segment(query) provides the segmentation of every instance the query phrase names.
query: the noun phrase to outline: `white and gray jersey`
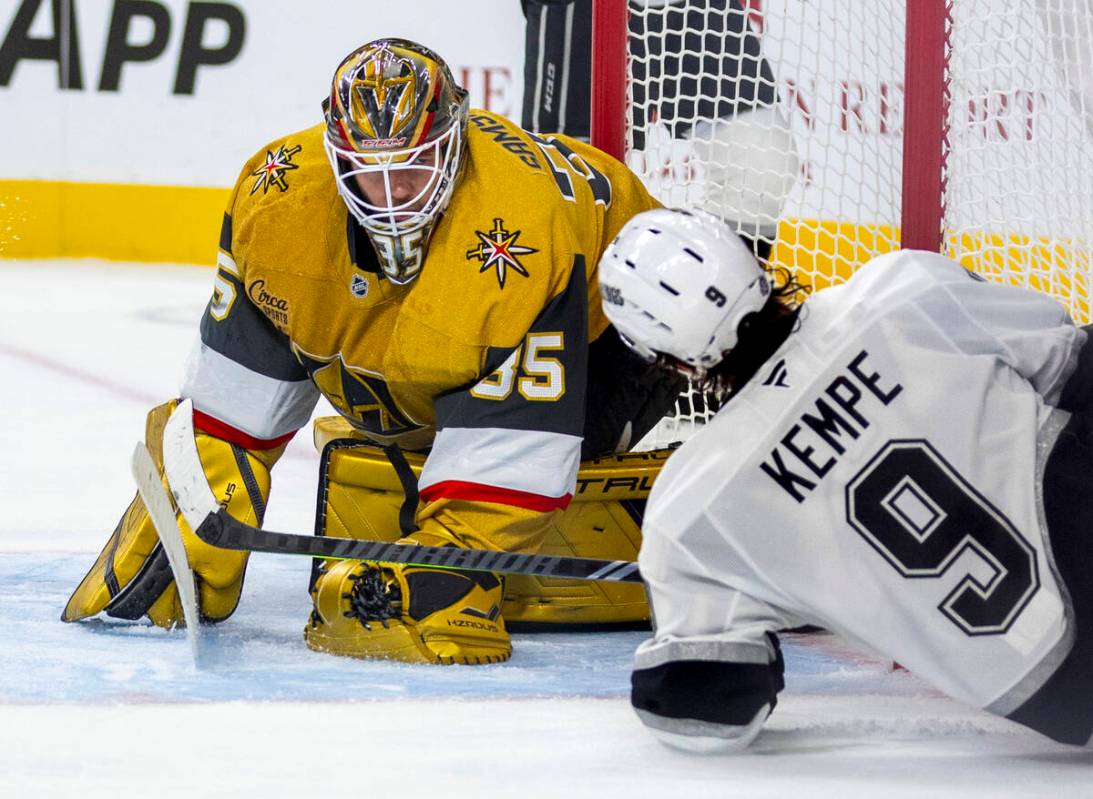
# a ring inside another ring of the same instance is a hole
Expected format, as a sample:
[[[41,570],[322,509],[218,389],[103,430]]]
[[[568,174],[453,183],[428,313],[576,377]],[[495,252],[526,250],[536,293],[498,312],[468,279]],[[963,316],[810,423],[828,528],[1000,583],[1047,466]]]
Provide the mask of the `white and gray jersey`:
[[[817,624],[896,660],[953,697],[1007,715],[1037,690],[1068,652],[1072,642],[1066,600],[1046,546],[1039,478],[1054,436],[1068,415],[1052,408],[1086,338],[1058,303],[1038,293],[982,281],[945,257],[904,250],[865,264],[846,284],[817,293],[804,307],[799,328],[711,423],[670,458],[650,497],[640,561],[653,601],[657,632],[638,650],[637,667],[691,654],[701,659],[765,663],[771,654],[766,632],[803,623]]]

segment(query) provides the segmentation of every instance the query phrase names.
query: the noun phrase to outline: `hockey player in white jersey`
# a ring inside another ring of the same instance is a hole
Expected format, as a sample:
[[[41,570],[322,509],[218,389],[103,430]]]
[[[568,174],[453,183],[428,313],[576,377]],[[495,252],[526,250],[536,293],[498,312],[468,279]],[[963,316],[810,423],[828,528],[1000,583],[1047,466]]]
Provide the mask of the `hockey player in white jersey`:
[[[776,631],[809,622],[896,660],[949,695],[1068,743],[1088,745],[1093,727],[1093,511],[1088,499],[1093,472],[1093,346],[1058,303],[1040,293],[985,281],[940,255],[912,250],[885,255],[863,265],[849,281],[794,306],[794,286],[777,285],[726,225],[713,216],[657,209],[629,221],[601,261],[601,287],[607,316],[640,355],[714,384],[732,397],[722,411],[667,462],[649,501],[639,562],[652,599],[656,632],[636,652],[631,701],[643,722],[667,744],[709,752],[746,747],[776,704],[784,673]]]

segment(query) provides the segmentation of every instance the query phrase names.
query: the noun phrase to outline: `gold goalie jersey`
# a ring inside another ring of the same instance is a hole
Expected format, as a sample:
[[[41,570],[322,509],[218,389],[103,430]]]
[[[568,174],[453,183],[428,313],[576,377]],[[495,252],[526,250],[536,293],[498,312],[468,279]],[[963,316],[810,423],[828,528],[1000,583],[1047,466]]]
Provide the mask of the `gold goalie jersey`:
[[[493,548],[534,548],[552,512],[566,508],[574,488],[584,427],[589,345],[608,325],[601,309],[595,270],[600,254],[630,215],[657,205],[632,173],[602,152],[564,136],[537,137],[490,113],[472,110],[467,132],[467,157],[460,182],[427,247],[419,278],[402,287],[380,278],[372,245],[337,193],[318,125],[275,141],[247,162],[233,191],[221,238],[215,290],[202,321],[200,338],[187,367],[182,395],[193,398],[198,428],[253,450],[283,443],[308,420],[320,393],[362,434],[378,442],[429,451],[420,481],[419,539]]]

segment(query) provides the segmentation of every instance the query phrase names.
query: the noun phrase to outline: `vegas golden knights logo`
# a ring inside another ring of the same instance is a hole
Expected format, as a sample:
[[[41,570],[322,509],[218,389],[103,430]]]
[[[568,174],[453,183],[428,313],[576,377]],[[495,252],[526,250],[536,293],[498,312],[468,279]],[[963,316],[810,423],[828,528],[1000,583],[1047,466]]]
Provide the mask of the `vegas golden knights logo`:
[[[282,144],[275,153],[267,150],[264,164],[250,174],[257,178],[249,193],[254,194],[260,189],[266,194],[271,186],[276,186],[282,193],[289,188],[285,176],[288,171],[298,169],[298,165],[292,163],[292,159],[303,148],[299,146],[287,148]]]
[[[353,117],[362,127],[371,128],[369,134],[387,146],[403,143],[408,139],[402,134],[403,129],[415,120],[415,99],[417,91],[417,78],[413,64],[409,59],[392,57],[379,62],[372,60],[367,63],[364,75],[353,80],[350,89]],[[403,141],[396,141],[396,136]]]
[[[393,436],[422,428],[399,410],[382,376],[357,367],[348,366],[340,355],[325,358],[307,355],[294,345],[294,350],[309,373],[315,384],[341,415],[354,426],[364,431],[384,436]]]
[[[479,243],[465,253],[467,260],[476,260],[480,261],[479,273],[494,269],[500,288],[504,288],[509,270],[528,278],[529,273],[517,256],[532,254],[539,251],[535,248],[517,244],[522,231],[510,232],[506,230],[502,218],[495,218],[493,227],[489,232],[475,231]]]

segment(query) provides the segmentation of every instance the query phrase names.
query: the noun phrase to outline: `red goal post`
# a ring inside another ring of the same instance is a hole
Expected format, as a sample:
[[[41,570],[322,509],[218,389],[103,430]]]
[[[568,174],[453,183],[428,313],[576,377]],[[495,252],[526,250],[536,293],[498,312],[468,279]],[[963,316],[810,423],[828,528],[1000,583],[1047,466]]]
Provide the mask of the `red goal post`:
[[[941,251],[987,277],[1043,290],[1061,300],[1080,324],[1090,323],[1090,286],[1093,269],[1093,0],[593,0],[592,143],[628,163],[665,205],[706,208],[734,222],[740,231],[772,246],[771,260],[819,289],[842,280],[868,258],[902,247]]]

